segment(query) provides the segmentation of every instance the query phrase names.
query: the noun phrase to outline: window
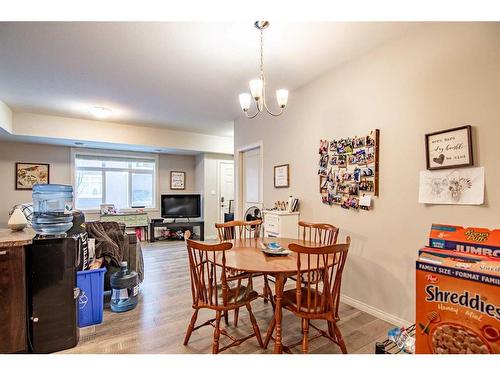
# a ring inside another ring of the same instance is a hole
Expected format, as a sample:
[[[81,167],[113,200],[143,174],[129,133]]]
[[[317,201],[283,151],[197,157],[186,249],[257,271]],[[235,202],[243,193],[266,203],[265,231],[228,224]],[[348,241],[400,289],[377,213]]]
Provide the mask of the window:
[[[125,209],[140,206],[148,208],[155,208],[156,160],[154,159],[120,156],[108,156],[93,154],[75,153],[74,158],[74,174],[75,178],[74,187],[76,209],[91,210],[99,209],[101,204],[113,204],[120,209]]]

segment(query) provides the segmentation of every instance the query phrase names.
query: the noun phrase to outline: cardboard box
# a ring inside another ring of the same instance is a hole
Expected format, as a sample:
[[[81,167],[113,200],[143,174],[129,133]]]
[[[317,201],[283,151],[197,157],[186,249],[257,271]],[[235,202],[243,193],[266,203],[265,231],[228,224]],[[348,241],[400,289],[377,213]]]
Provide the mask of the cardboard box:
[[[466,354],[481,353],[500,353],[500,261],[495,258],[460,254],[450,251],[425,248],[420,251],[419,259],[416,264],[416,353],[424,354],[439,353],[462,353]]]
[[[500,258],[500,229],[490,230],[486,228],[465,228],[458,226],[438,224],[432,224],[429,241],[429,246],[435,248],[450,250],[475,255],[479,255]]]

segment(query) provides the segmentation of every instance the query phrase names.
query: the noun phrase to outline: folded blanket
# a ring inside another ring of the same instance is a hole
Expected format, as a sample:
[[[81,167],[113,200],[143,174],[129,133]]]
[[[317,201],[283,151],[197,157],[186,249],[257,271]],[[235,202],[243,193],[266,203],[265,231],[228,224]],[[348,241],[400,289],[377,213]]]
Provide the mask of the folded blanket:
[[[124,252],[123,246],[124,246],[123,236],[124,236],[123,232],[120,228],[119,224],[115,222],[102,222],[96,221],[94,222],[87,222],[86,227],[89,238],[95,238],[96,242],[95,249],[95,254],[96,258],[104,258],[106,263],[116,267],[119,267],[122,260],[122,255]]]

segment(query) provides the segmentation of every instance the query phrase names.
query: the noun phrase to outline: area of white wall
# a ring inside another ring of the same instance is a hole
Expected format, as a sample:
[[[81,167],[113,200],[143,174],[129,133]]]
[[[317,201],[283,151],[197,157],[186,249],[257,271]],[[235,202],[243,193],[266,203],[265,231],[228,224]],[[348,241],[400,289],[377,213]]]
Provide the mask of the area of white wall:
[[[498,147],[500,140],[500,23],[429,23],[358,58],[349,62],[290,94],[289,105],[283,117],[262,116],[255,120],[237,119],[235,126],[235,148],[262,139],[264,143],[264,203],[269,207],[275,200],[285,200],[290,194],[301,198],[301,218],[308,221],[333,223],[341,228],[340,242],[349,234],[353,239],[342,285],[346,300],[379,312],[394,320],[414,321],[415,260],[418,248],[426,244],[430,225],[434,222],[467,226],[500,227],[500,175]],[[424,134],[465,124],[473,125],[476,165],[486,168],[486,203],[481,206],[458,206],[424,205],[418,203],[418,171],[425,169]],[[375,199],[373,210],[357,212],[321,204],[318,188],[318,145],[320,138],[330,139],[363,134],[377,127],[381,133],[380,170],[380,197]],[[273,165],[290,163],[290,189],[273,188]]]
[[[85,142],[93,142],[128,145],[144,146],[200,152],[207,152],[233,154],[233,138],[220,136],[173,130],[166,128],[151,127],[100,121],[87,120],[45,115],[32,113],[14,112],[12,122],[12,135],[64,140],[69,140]]]
[[[9,133],[13,132],[12,131],[12,112],[10,109],[4,102],[0,101],[0,127]]]
[[[71,147],[11,142],[0,142],[0,174],[2,178],[0,185],[0,227],[5,227],[8,220],[8,213],[15,204],[33,201],[31,197],[32,191],[15,190],[15,162],[22,162],[50,163],[50,183],[71,184]],[[175,192],[170,190],[170,171],[173,170],[186,172],[186,190],[181,192],[190,193],[198,192],[195,170],[195,155],[188,155],[159,154],[158,177],[159,194]],[[160,217],[160,200],[158,199],[158,209],[147,212],[149,217]],[[85,217],[89,220],[98,219],[98,214],[87,213]]]

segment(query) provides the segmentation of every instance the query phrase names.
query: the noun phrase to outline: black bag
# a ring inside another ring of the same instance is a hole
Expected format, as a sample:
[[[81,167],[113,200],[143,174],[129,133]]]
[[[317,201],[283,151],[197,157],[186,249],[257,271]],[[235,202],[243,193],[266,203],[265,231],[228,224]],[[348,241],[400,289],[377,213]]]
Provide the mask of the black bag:
[[[77,271],[81,271],[89,269],[90,265],[90,256],[88,248],[88,236],[86,230],[85,221],[85,217],[82,211],[73,211],[73,224],[72,228],[67,231],[67,237],[73,237],[78,238],[77,255],[77,260],[76,267]]]

